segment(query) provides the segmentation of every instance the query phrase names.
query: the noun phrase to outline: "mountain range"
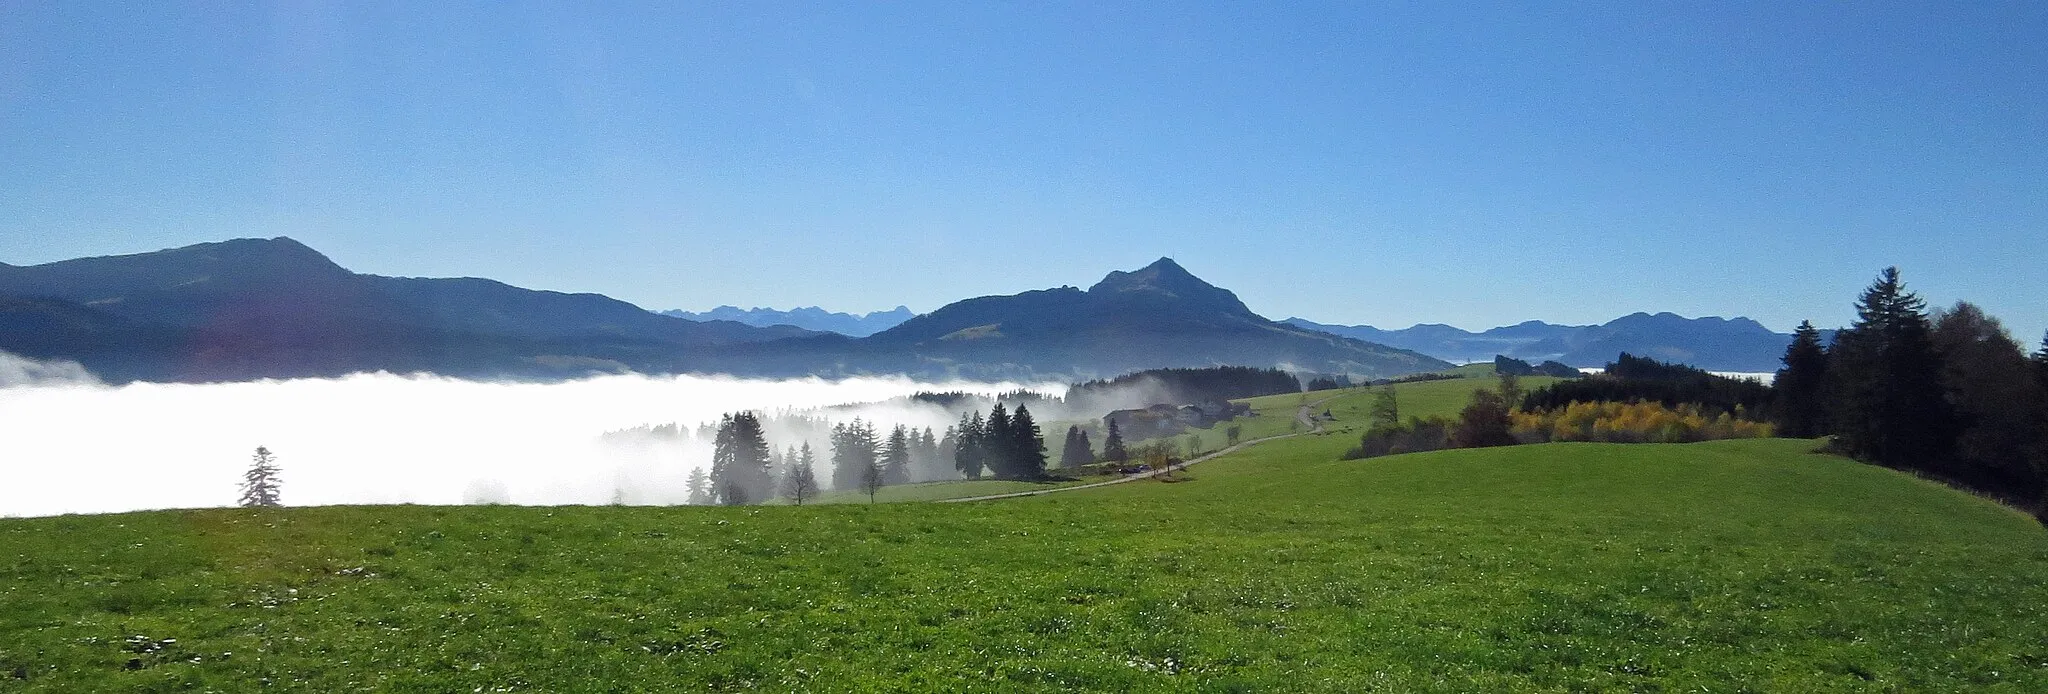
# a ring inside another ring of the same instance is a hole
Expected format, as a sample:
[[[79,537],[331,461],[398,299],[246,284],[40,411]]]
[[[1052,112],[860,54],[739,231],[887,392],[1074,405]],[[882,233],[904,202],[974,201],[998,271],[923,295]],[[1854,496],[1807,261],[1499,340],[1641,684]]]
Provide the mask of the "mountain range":
[[[463,377],[564,378],[595,372],[713,372],[743,375],[843,375],[893,373],[930,377],[1011,378],[1094,377],[1147,368],[1236,364],[1377,377],[1445,368],[1450,364],[1421,354],[1271,321],[1252,313],[1229,291],[1207,284],[1166,258],[1134,272],[1114,272],[1086,291],[1067,287],[960,301],[866,337],[660,315],[602,295],[530,290],[478,278],[401,278],[353,273],[291,238],[234,240],[131,255],[77,259],[32,266],[0,265],[0,349],[30,357],[74,359],[109,381],[210,381],[333,375],[362,371],[428,372]]]
[[[827,311],[815,306],[797,308],[788,311],[759,307],[744,310],[735,306],[725,305],[700,313],[672,309],[658,312],[664,315],[698,321],[725,320],[758,327],[791,326],[814,331],[831,332],[854,337],[864,337],[899,325],[917,315],[905,306],[900,305],[891,310],[857,314]]]
[[[1402,348],[1454,362],[1486,361],[1500,354],[1529,361],[1556,360],[1574,367],[1601,367],[1623,352],[1716,371],[1767,372],[1776,370],[1793,336],[1774,332],[1749,318],[1686,317],[1667,313],[1634,313],[1600,325],[1559,325],[1534,320],[1475,333],[1444,324],[1420,324],[1404,329],[1386,330],[1367,325],[1329,325],[1298,318],[1285,319],[1287,324]],[[1832,331],[1824,331],[1823,340],[1831,340]]]

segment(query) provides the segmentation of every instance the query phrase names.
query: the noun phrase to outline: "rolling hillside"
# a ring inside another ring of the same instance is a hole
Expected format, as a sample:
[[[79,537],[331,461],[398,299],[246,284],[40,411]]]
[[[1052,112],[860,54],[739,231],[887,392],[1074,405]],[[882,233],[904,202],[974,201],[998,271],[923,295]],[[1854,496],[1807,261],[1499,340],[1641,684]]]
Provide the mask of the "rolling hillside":
[[[248,690],[267,680],[313,690],[578,691],[659,688],[695,689],[1109,691],[2040,690],[2048,685],[2048,535],[2030,518],[1965,494],[1878,468],[1809,453],[1805,440],[1728,441],[1686,445],[1552,445],[1429,453],[1344,463],[1332,458],[1347,436],[1290,438],[1193,469],[1190,482],[1130,484],[1038,498],[966,504],[737,508],[341,507],[258,512],[223,510],[0,520],[0,672],[17,691]]]

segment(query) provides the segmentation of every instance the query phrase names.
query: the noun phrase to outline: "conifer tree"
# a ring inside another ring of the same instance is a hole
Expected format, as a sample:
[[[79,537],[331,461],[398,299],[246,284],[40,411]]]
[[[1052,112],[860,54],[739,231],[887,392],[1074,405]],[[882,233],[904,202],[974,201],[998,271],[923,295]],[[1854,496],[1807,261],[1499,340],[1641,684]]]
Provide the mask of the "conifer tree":
[[[852,423],[834,427],[832,440],[834,464],[833,480],[835,489],[854,489],[859,488],[868,469],[876,466],[879,444],[872,424],[856,417]]]
[[[753,412],[741,412],[723,417],[715,439],[711,481],[716,502],[722,505],[742,505],[767,498],[773,489],[769,484],[770,449],[765,441],[758,417]]]
[[[1094,451],[1089,435],[1088,430],[1082,429],[1079,433],[1077,448],[1078,459],[1080,460],[1079,464],[1084,465],[1096,462]]]
[[[1010,438],[1010,444],[1005,446],[1009,463],[1008,476],[1019,479],[1038,479],[1044,477],[1047,459],[1041,431],[1034,421],[1026,405],[1019,404],[1007,427]]]
[[[272,453],[265,447],[260,446],[255,449],[251,466],[244,474],[240,486],[241,492],[238,505],[245,507],[281,507],[279,468]]]
[[[687,503],[691,505],[705,505],[711,503],[710,484],[708,475],[702,467],[692,468],[686,479],[686,489],[688,493]]]
[[[1075,465],[1087,465],[1086,461],[1081,461],[1081,455],[1077,449],[1081,444],[1081,428],[1077,426],[1067,426],[1067,439],[1059,448],[1059,467],[1075,467]]]
[[[1954,431],[1953,417],[1940,382],[1941,361],[1930,337],[1931,329],[1921,298],[1906,290],[1896,267],[1890,267],[1864,292],[1857,303],[1858,318],[1851,327],[1838,333],[1829,361],[1833,428],[1844,453],[1892,467],[1938,470],[1949,451]]]
[[[986,467],[998,478],[1012,478],[1013,463],[1012,454],[1015,441],[1011,429],[1011,423],[1008,413],[1000,401],[993,406],[984,426],[982,441],[982,448]]]
[[[1803,321],[1795,330],[1793,340],[1782,359],[1785,367],[1777,371],[1774,382],[1775,420],[1779,435],[1794,438],[1809,438],[1823,435],[1827,428],[1828,416],[1825,390],[1828,382],[1828,354],[1820,339],[1819,331],[1808,321]]]
[[[883,471],[883,483],[887,485],[905,484],[909,481],[908,471],[912,448],[908,431],[904,425],[897,425],[892,430],[881,450],[880,454]]]
[[[961,475],[969,479],[978,479],[984,474],[986,461],[985,439],[986,441],[985,424],[978,411],[973,411],[963,416],[957,428],[954,455],[955,466]]]
[[[1130,456],[1115,420],[1109,419],[1103,446],[1102,460],[1120,463],[1128,462]]]
[[[2043,341],[2039,349],[2033,354],[2031,359],[2036,369],[2037,377],[2041,382],[2044,388],[2048,388],[2048,333],[2044,333]]]
[[[818,488],[814,470],[814,453],[809,443],[805,442],[790,459],[789,467],[784,476],[782,490],[783,497],[790,499],[800,506],[807,499],[815,498]]]

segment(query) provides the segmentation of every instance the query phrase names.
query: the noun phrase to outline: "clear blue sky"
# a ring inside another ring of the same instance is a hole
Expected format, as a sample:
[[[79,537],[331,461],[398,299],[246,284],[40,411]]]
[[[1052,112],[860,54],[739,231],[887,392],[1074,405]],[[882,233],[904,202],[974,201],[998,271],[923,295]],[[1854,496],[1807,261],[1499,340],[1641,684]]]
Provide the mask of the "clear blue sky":
[[[1534,318],[1584,324],[1639,310],[1754,317],[1782,331],[1802,318],[1844,324],[1854,295],[1888,263],[1934,303],[1973,299],[2038,345],[2048,307],[2048,3],[1499,3],[1140,5],[969,2],[794,5],[771,3],[155,3],[9,2],[0,14],[0,261],[22,264],[247,236],[295,236],[358,272],[491,277],[528,287],[607,293],[651,308],[819,304],[836,310],[929,309],[961,297],[1076,284],[1168,254],[1266,315],[1398,327],[1424,320],[1477,328]]]

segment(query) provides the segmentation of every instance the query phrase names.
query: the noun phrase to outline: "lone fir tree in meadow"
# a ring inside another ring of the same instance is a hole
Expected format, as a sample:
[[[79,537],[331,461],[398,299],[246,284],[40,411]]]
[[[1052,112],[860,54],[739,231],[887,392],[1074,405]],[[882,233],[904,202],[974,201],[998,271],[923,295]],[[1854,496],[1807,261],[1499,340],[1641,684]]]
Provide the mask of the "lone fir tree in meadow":
[[[1826,392],[1829,355],[1821,342],[1819,332],[1809,321],[1804,321],[1794,330],[1794,338],[1782,360],[1785,366],[1777,371],[1773,382],[1775,402],[1774,420],[1779,434],[1793,438],[1809,438],[1822,435],[1828,429]]]
[[[259,446],[255,450],[251,466],[243,475],[239,505],[245,507],[281,507],[280,492],[281,480],[274,456],[266,447]]]

